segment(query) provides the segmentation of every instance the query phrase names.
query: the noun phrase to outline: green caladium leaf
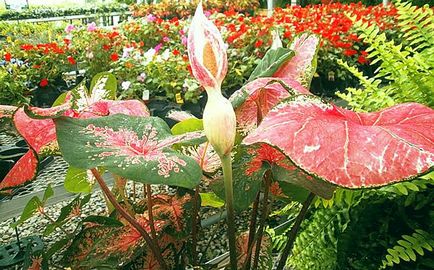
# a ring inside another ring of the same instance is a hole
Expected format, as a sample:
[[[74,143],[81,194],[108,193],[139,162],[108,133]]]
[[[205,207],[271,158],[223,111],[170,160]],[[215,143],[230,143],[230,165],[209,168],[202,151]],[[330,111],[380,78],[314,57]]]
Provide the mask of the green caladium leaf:
[[[24,222],[30,218],[37,212],[38,208],[42,206],[42,202],[40,200],[37,196],[35,196],[31,198],[26,205],[21,215],[19,220],[11,225],[11,227],[15,228],[16,227]]]
[[[291,49],[285,48],[279,48],[275,49],[269,49],[263,58],[252,73],[248,80],[249,82],[261,77],[271,77],[280,67],[283,64],[290,60],[295,54]]]
[[[175,135],[180,135],[189,132],[198,131],[203,130],[203,119],[191,118],[182,121],[174,125],[171,130],[174,136]]]
[[[14,228],[21,224],[25,221],[32,217],[39,209],[39,208],[43,208],[48,199],[54,195],[54,192],[51,186],[51,184],[49,184],[44,192],[42,201],[36,196],[32,197],[28,202],[25,207],[21,215],[19,220],[10,226]]]
[[[83,197],[79,196],[78,196],[68,204],[65,206],[61,208],[61,210],[60,214],[55,221],[55,222],[49,224],[45,229],[43,234],[45,236],[50,234],[57,228],[64,225],[72,216],[79,216],[81,211],[81,209],[85,204],[89,202],[90,198],[90,194],[87,195]]]
[[[263,177],[267,169],[267,166],[263,166],[262,162],[257,163],[255,160],[255,156],[250,152],[248,148],[243,147],[239,147],[236,155],[234,159],[233,169],[234,201],[234,206],[235,210],[240,211],[247,209],[255,199],[261,185]],[[211,189],[215,192],[217,196],[224,200],[225,196],[224,184],[223,179],[219,179],[211,183]]]
[[[177,152],[170,147],[174,144],[204,137],[200,132],[188,133],[173,137],[169,128],[162,119],[154,117],[140,117],[117,114],[105,117],[89,119],[75,119],[63,117],[55,120],[59,146],[66,161],[72,166],[83,169],[89,169],[102,166],[109,171],[125,178],[144,183],[173,185],[188,188],[192,188],[199,184],[202,175],[199,165],[191,158]]]
[[[117,82],[116,77],[112,74],[108,72],[102,72],[104,73],[99,73],[95,75],[92,79],[90,87],[90,93],[93,97],[93,95],[98,96],[103,93],[104,93],[103,99],[109,99],[114,100],[116,97],[117,86]]]
[[[216,208],[220,208],[224,206],[225,202],[213,193],[200,193],[201,202],[201,206],[206,207],[204,206],[208,206]]]
[[[90,193],[94,184],[95,180],[94,182],[93,176],[89,170],[81,169],[73,167],[70,166],[67,171],[64,182],[64,186],[66,191],[73,193]]]

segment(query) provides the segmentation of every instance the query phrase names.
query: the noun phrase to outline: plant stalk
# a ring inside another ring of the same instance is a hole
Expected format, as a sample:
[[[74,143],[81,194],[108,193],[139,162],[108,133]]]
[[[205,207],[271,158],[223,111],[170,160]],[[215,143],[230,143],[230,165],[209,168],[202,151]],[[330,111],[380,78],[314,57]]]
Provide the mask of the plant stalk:
[[[264,196],[262,202],[262,210],[260,222],[258,232],[256,236],[257,237],[256,241],[255,250],[255,254],[253,262],[253,269],[257,269],[259,261],[259,257],[261,248],[262,238],[265,225],[266,222],[268,217],[268,213],[269,203],[268,205],[269,190],[271,183],[271,171],[267,170],[264,176]]]
[[[253,204],[252,211],[249,224],[249,230],[248,247],[246,260],[244,266],[244,270],[246,270],[250,269],[251,261],[251,257],[253,249],[253,243],[255,238],[256,230],[256,225],[260,195],[260,191],[258,191],[256,198]]]
[[[225,192],[226,205],[227,215],[227,225],[228,227],[227,234],[229,242],[230,262],[230,270],[237,270],[237,265],[236,242],[235,216],[234,210],[233,193],[232,168],[232,162],[230,153],[222,156],[221,159],[222,163],[224,180]]]
[[[121,215],[140,233],[153,253],[160,266],[164,270],[169,270],[165,262],[159,249],[144,229],[128,212],[124,210],[120,204],[117,201],[113,194],[108,187],[100,174],[97,169],[93,168],[91,170],[102,190],[108,199]]]
[[[152,238],[155,240],[157,239],[157,235],[155,229],[153,214],[152,207],[153,209],[152,193],[152,189],[150,184],[146,184],[147,202],[148,211],[148,215],[151,231]]]
[[[303,206],[296,218],[295,222],[291,229],[286,235],[288,238],[286,245],[283,251],[279,261],[276,269],[278,270],[282,270],[284,267],[286,263],[287,259],[295,241],[296,236],[300,228],[301,224],[304,219],[308,209],[315,196],[315,194],[311,192],[306,200],[303,204]]]

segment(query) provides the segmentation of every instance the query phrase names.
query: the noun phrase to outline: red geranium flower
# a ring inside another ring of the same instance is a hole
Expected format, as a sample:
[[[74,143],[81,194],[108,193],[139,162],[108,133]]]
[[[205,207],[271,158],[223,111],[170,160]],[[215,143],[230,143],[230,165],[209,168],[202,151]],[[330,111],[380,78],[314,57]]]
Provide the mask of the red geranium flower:
[[[114,53],[110,55],[111,60],[113,61],[117,61],[119,58],[118,54]]]
[[[10,62],[11,60],[11,55],[8,51],[8,53],[6,53],[4,57],[5,61]]]
[[[68,56],[67,58],[68,62],[72,65],[75,65],[76,63],[75,59],[71,56]]]
[[[39,85],[42,87],[44,87],[48,85],[48,79],[44,78],[40,81]]]
[[[263,41],[261,40],[257,40],[255,43],[255,47],[258,48],[263,44]]]
[[[174,48],[173,53],[175,56],[176,56],[180,54],[179,50],[175,49]]]
[[[362,64],[366,64],[368,61],[365,56],[361,55],[358,57],[358,62]]]
[[[351,56],[357,53],[357,51],[352,49],[348,49],[344,51],[344,55],[349,56]]]

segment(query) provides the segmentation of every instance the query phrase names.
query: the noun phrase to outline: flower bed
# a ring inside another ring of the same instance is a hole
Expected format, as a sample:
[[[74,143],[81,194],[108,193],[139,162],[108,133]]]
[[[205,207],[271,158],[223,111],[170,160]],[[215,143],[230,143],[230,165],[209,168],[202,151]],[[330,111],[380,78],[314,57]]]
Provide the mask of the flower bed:
[[[13,38],[4,44],[2,55],[7,69],[11,66],[10,58],[22,59],[27,64],[20,69],[19,75],[25,74],[31,88],[37,86],[44,87],[58,81],[62,73],[75,70],[78,62],[78,68],[86,71],[87,78],[91,78],[95,73],[112,69],[122,85],[119,95],[124,98],[141,97],[149,94],[151,98],[158,97],[180,102],[197,102],[201,96],[201,89],[197,82],[190,75],[185,43],[188,20],[175,18],[166,20],[152,15],[125,23],[113,30],[99,29],[93,25],[80,27],[70,26],[66,28],[64,34],[53,36],[51,42],[44,44],[34,44],[32,40]],[[363,44],[351,29],[352,23],[345,13],[353,15],[378,25],[389,35],[395,36],[394,22],[397,10],[393,7],[385,8],[381,6],[367,7],[360,4],[345,5],[337,4],[277,9],[272,19],[259,15],[250,15],[233,11],[207,13],[219,28],[228,46],[228,54],[231,59],[229,73],[222,88],[229,93],[239,88],[246,80],[258,61],[257,57],[262,57],[271,44],[272,39],[271,30],[275,29],[280,33],[284,47],[297,34],[306,31],[312,32],[321,36],[322,42],[319,52],[317,76],[313,82],[313,92],[321,94],[333,95],[334,91],[342,89],[355,83],[351,75],[335,61],[340,58],[367,71],[373,68],[368,66]],[[27,91],[23,89],[24,95],[32,95]]]

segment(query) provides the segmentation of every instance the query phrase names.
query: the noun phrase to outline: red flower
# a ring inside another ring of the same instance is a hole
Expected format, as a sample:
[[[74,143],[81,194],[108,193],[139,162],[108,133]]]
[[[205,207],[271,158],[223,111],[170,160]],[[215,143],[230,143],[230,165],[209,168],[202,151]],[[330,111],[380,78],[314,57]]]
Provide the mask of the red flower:
[[[173,53],[175,56],[176,56],[180,54],[179,50],[175,49],[174,48]]]
[[[33,45],[29,44],[23,44],[25,45],[21,45],[21,49],[27,51],[31,50],[35,47]]]
[[[75,65],[76,63],[75,59],[71,56],[68,56],[67,58],[68,62],[72,65]]]
[[[41,80],[39,84],[41,87],[44,87],[48,85],[48,79],[45,78]]]
[[[109,45],[104,44],[102,47],[104,48],[102,49],[106,51],[110,50],[111,46]]]
[[[256,41],[254,46],[257,48],[259,48],[263,43],[263,41],[262,40],[258,40]]]
[[[11,55],[8,51],[8,53],[6,53],[4,57],[5,61],[10,62],[11,60]]]
[[[362,64],[365,64],[369,61],[364,57],[366,56],[360,55],[358,58],[358,62]]]
[[[117,61],[119,58],[118,54],[114,53],[110,55],[111,60],[113,61]]]
[[[344,51],[344,55],[349,56],[351,56],[357,53],[357,51],[352,49],[348,49]]]

